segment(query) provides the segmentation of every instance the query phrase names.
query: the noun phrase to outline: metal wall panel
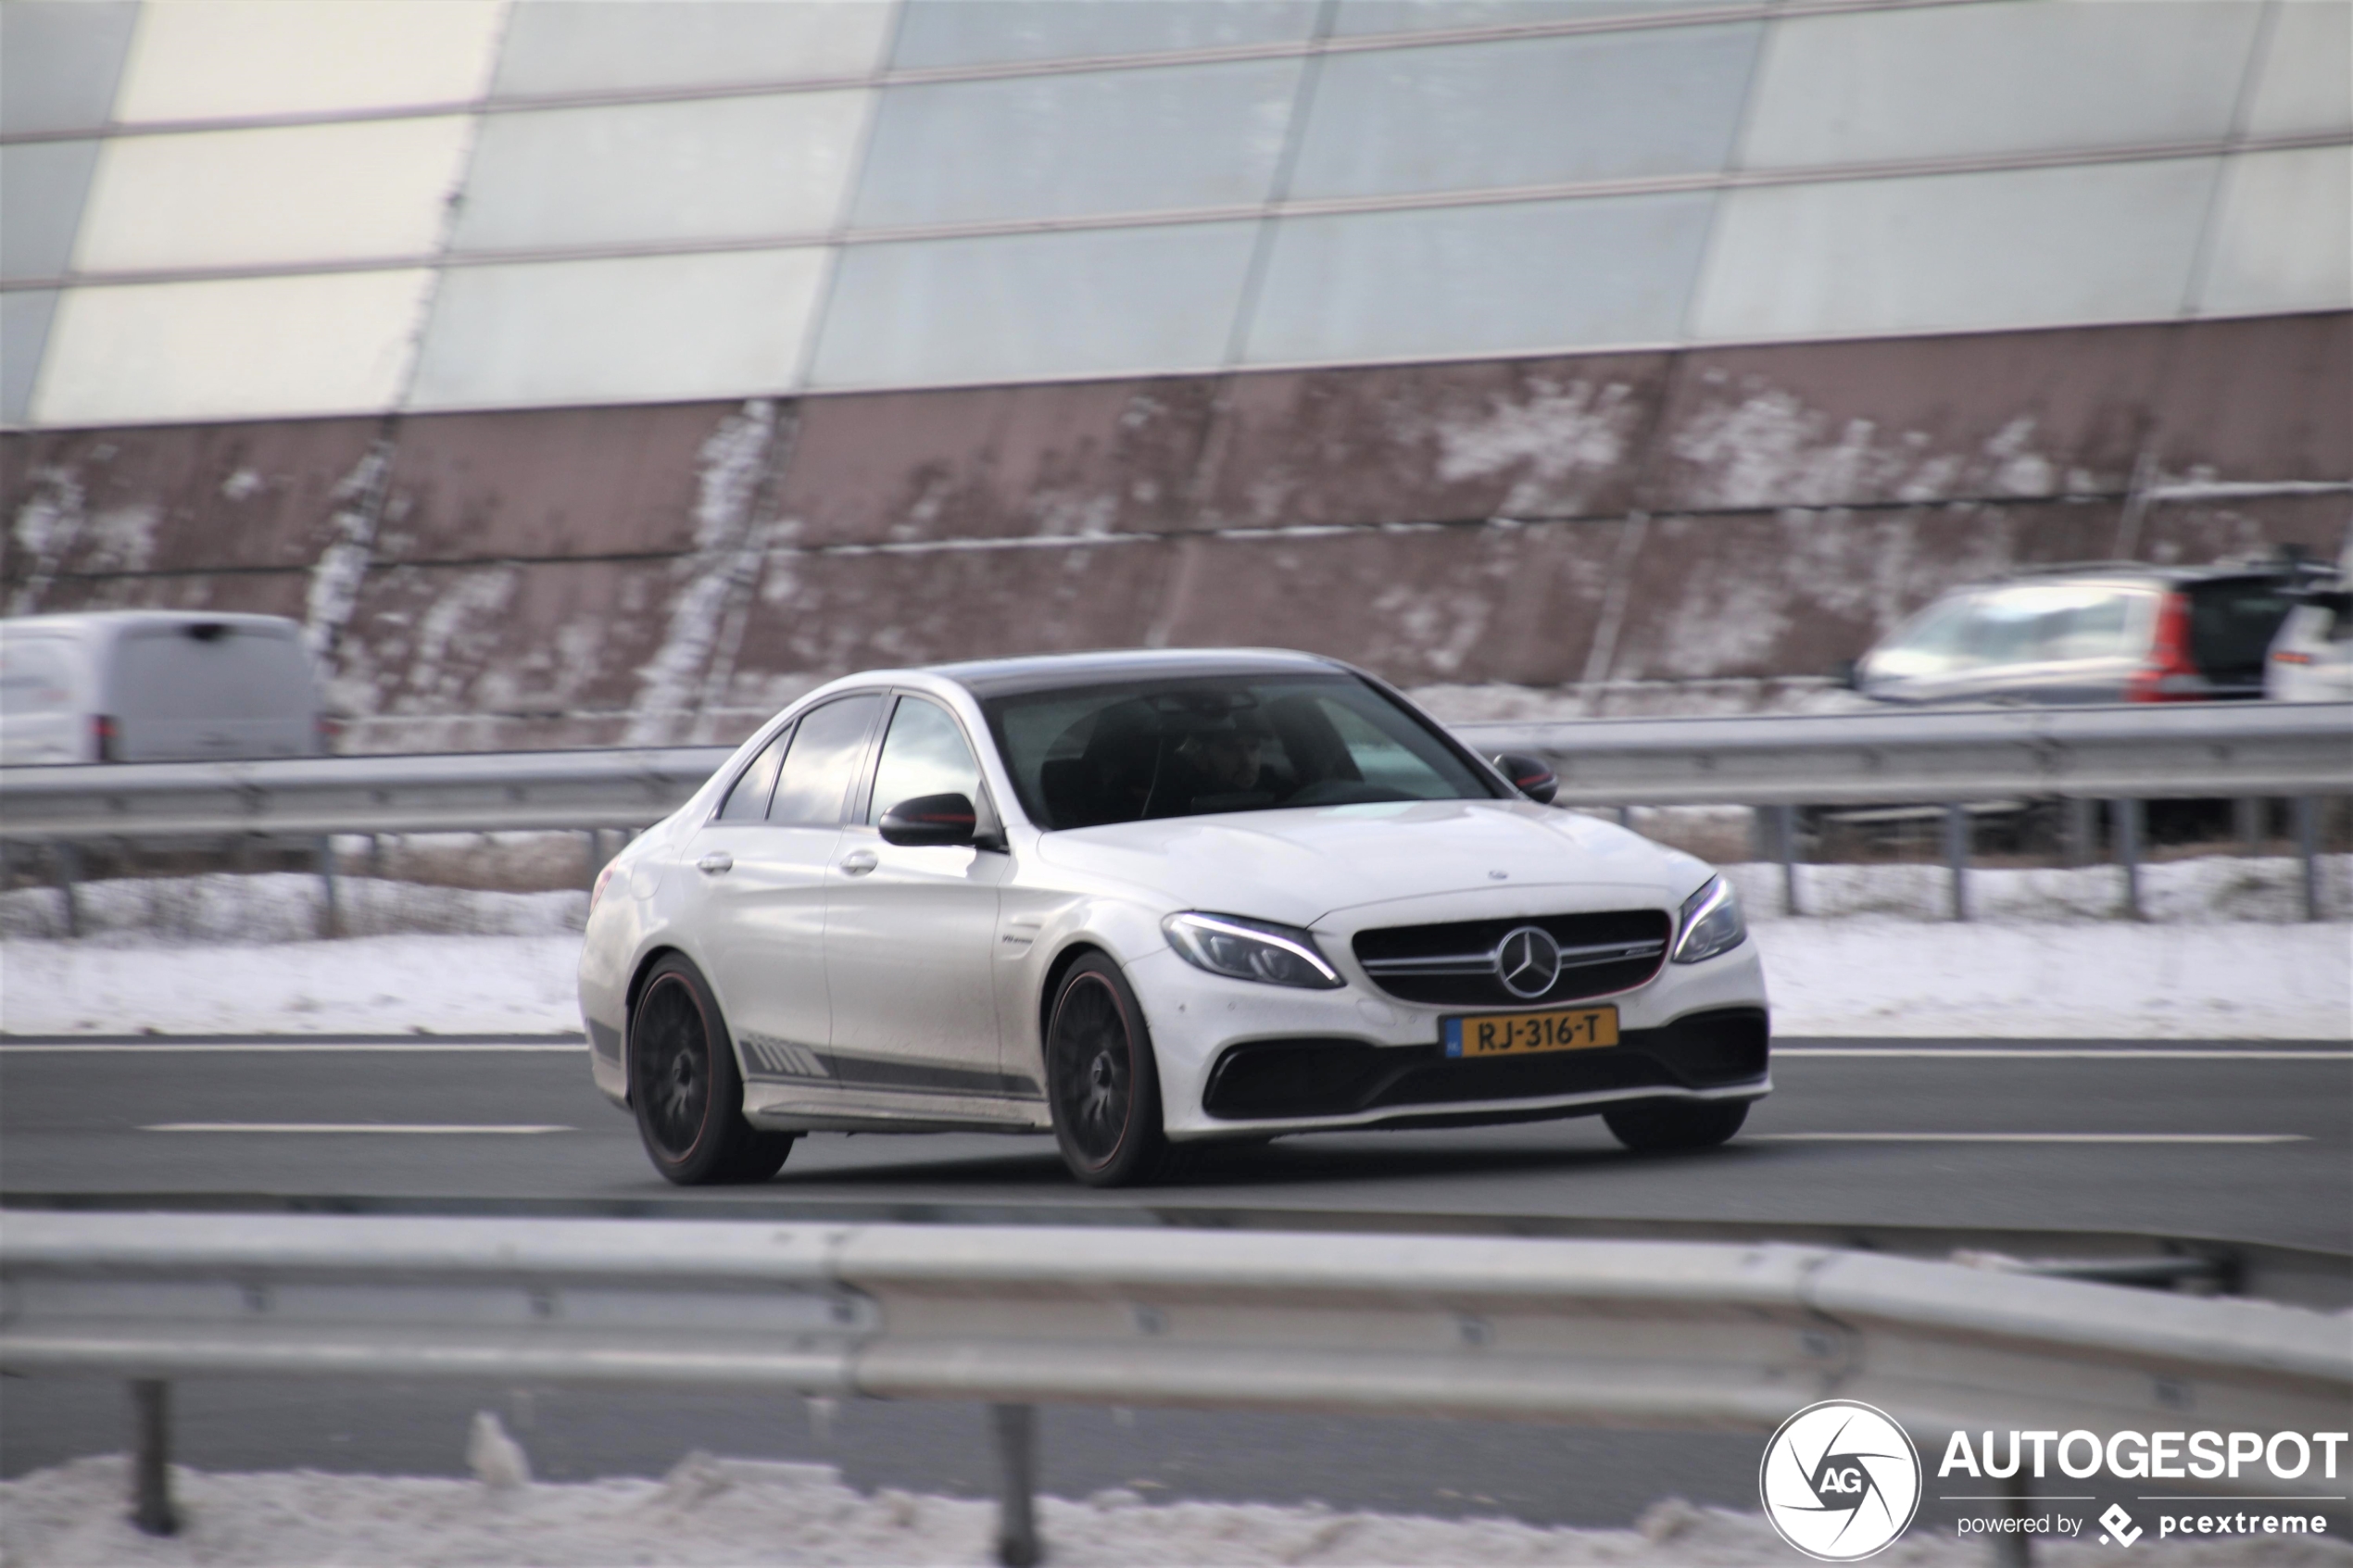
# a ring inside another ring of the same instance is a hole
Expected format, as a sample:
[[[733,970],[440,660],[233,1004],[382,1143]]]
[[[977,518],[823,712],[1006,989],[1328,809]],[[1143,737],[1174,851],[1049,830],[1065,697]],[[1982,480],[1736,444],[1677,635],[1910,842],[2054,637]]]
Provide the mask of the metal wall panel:
[[[1281,149],[1302,64],[1296,58],[891,87],[883,95],[853,213],[859,227],[875,227],[1260,204],[1265,200]]]
[[[830,388],[1010,381],[1210,368],[1220,361],[1236,309],[1256,224],[1247,221],[852,246],[841,257],[812,374],[812,385]]]
[[[1740,150],[1743,167],[1788,167],[2221,139],[2227,132],[2263,7],[2225,0],[2184,0],[2169,5],[1946,5],[1784,19],[1774,22],[1761,62]]]
[[[2210,257],[2196,305],[2202,313],[2257,313],[2340,309],[2353,304],[2353,148],[2339,146],[2239,155],[2227,160],[2214,221]]]
[[[894,21],[894,6],[873,0],[797,0],[791,4],[745,4],[738,0],[518,0],[508,16],[492,90],[497,98],[531,98],[593,92],[644,91],[728,84],[862,79],[880,61]]]
[[[1710,194],[1672,194],[1586,200],[1516,203],[1418,212],[1381,212],[1286,219],[1280,222],[1246,345],[1249,363],[1287,363],[1391,358],[1444,358],[1492,353],[1664,343],[1676,339],[1706,238]]]
[[[1257,527],[1617,515],[1633,504],[1633,484],[1669,378],[1670,357],[1659,354],[1271,372],[1237,377],[1221,403],[1221,420],[1211,448],[1215,472],[1203,478],[1204,522]]]
[[[2338,314],[2184,323],[2167,332],[2172,374],[2139,383],[2149,401],[2162,473],[2173,479],[2200,475],[2233,480],[2346,481],[2353,478],[2353,315]]]
[[[414,329],[432,273],[411,270],[67,290],[61,298],[32,402],[32,419],[44,425],[127,424],[382,410],[394,405],[410,358]]]
[[[1305,39],[1313,24],[1316,0],[907,0],[900,19],[891,63],[903,69],[994,63],[1148,54],[1176,50],[1242,46]]]
[[[1206,377],[855,395],[805,399],[777,507],[781,537],[800,545],[904,543],[922,540],[1079,536],[1187,526],[1198,514],[1192,482],[1210,433],[1217,389]]]
[[[27,290],[0,293],[0,424],[15,427],[27,422],[32,391],[57,301],[57,290]]]
[[[401,421],[375,553],[382,561],[523,559],[685,552],[697,548],[697,508],[735,493],[729,466],[749,460],[755,489],[772,458],[763,451],[738,452],[729,438],[733,402],[411,416]]]
[[[2110,553],[2121,508],[2114,503],[2046,503],[1855,512],[1837,510],[1652,518],[1647,523],[1626,587],[1626,615],[1606,675],[1613,680],[1664,680],[1826,673],[1836,659],[1854,657],[1946,587],[2030,563],[2102,558]]]
[[[2057,495],[2120,495],[2128,487],[2145,430],[2152,390],[2164,384],[2173,327],[2137,327],[1715,348],[1691,351],[1680,358],[1667,408],[1652,444],[1638,506],[1653,511],[1898,504]],[[2236,385],[2229,395],[2244,399],[2252,389]]]
[[[770,394],[790,387],[827,261],[823,248],[803,248],[454,268],[441,278],[408,406],[418,409],[679,400]]]
[[[2353,132],[2353,4],[2344,0],[2296,0],[2293,3],[2275,5],[2256,92],[2245,127],[2250,135],[2264,136],[2332,132]]]
[[[70,613],[132,609],[205,610],[236,614],[263,614],[302,619],[308,579],[299,572],[234,572],[136,576],[114,575],[57,580],[40,603],[44,612]]]
[[[116,120],[133,123],[464,103],[479,97],[489,78],[504,0],[437,0],[424,6],[399,0],[149,0],[141,9],[115,108]]]
[[[0,133],[96,130],[106,125],[112,114],[120,70],[139,9],[136,0],[11,0],[0,8]]]
[[[674,243],[718,239],[818,235],[832,229],[839,214],[870,94],[861,89],[493,115],[482,121],[451,246],[460,252],[636,242]]]
[[[1323,539],[1188,539],[1152,627],[1171,646],[1277,644],[1348,659],[1406,684],[1499,681],[1541,686],[1574,680],[1586,659],[1600,612],[1618,533],[1615,524],[1558,523],[1531,527],[1356,532]]]
[[[93,139],[0,145],[0,277],[54,279],[67,271],[101,143]]]
[[[80,232],[76,270],[88,272],[371,259],[397,262],[426,257],[435,250],[451,194],[459,183],[471,121],[460,115],[367,122],[117,138],[105,143]]]
[[[2159,562],[2204,563],[2226,557],[2260,558],[2276,555],[2283,545],[2293,545],[2313,558],[2330,562],[2353,545],[2353,522],[2344,495],[2239,497],[2160,503],[2150,507],[2141,524],[2138,556]]]
[[[1739,125],[1742,101],[1763,27],[1749,23],[1340,54],[1324,60],[1292,185],[1293,194],[1307,198],[1539,184],[1714,170],[1722,168]]]
[[[99,432],[44,432],[27,436],[9,454],[0,500],[10,519],[38,518],[37,540],[21,537],[6,560],[5,580],[10,598],[34,575],[67,581],[82,577],[289,572],[300,583],[341,533],[333,519],[363,495],[382,421],[365,419],[162,426]],[[35,608],[57,608],[45,594]]]
[[[2214,167],[2213,159],[2178,160],[1740,189],[1725,194],[1693,314],[1692,336],[1705,340],[1922,332],[2169,318],[2183,307]]]

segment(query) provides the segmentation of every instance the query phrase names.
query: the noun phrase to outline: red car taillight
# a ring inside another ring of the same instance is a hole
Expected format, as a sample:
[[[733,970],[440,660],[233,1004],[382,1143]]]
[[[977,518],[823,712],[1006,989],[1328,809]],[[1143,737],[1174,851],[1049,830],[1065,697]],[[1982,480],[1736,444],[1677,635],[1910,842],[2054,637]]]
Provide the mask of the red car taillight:
[[[94,715],[91,721],[92,725],[93,745],[95,759],[102,763],[116,760],[117,738],[116,721],[109,715]]]
[[[2132,702],[2160,702],[2197,700],[2208,695],[2208,684],[2190,656],[2190,609],[2187,596],[2173,592],[2161,599],[2147,663],[2126,678],[2125,699]]]
[[[598,873],[591,891],[590,912],[594,911],[616,869],[616,863],[608,862]]]

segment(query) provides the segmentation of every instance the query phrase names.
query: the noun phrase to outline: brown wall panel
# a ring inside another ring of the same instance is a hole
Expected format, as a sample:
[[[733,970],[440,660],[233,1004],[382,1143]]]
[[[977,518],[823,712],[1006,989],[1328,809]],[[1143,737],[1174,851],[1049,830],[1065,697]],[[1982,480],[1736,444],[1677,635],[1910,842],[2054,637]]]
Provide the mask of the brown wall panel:
[[[1643,504],[1656,510],[1899,503],[1976,497],[2121,493],[2129,483],[2170,327],[2124,327],[1897,340],[1786,345],[1692,351],[1678,367]]]
[[[726,514],[741,483],[766,477],[780,416],[773,405],[747,419],[744,404],[706,403],[634,408],[575,408],[407,417],[402,422],[377,554],[384,558],[459,559],[591,556],[695,549],[698,508]]]
[[[2300,547],[2309,557],[2332,561],[2353,542],[2353,496],[2342,494],[2168,502],[2150,506],[2142,520],[2140,546],[2135,558],[2163,562],[2201,563],[2230,556],[2275,556],[2284,545]]]
[[[1497,682],[1548,686],[1578,679],[1590,648],[1622,525],[1611,522],[1360,531],[1321,536],[1208,537],[1184,542],[1169,595],[1154,625],[1164,640],[1176,646],[1256,645],[1295,647],[1341,658],[1406,684]]]
[[[2173,329],[2171,370],[2158,393],[2156,412],[2160,433],[2159,459],[2167,476],[2194,477],[2204,472],[2237,480],[2353,480],[2353,314],[2338,314],[2188,323]]]
[[[1255,373],[1234,378],[1206,483],[1209,510],[1219,523],[1242,526],[1611,516],[1626,509],[1667,378],[1669,356],[1653,354]]]
[[[129,609],[195,610],[275,615],[299,620],[304,616],[308,576],[290,571],[233,571],[72,577],[60,579],[49,585],[40,608],[44,612],[64,613]]]
[[[0,487],[9,525],[3,578],[11,592],[36,575],[309,566],[333,533],[331,518],[371,477],[368,460],[382,426],[374,420],[332,420],[12,434],[0,446]]]
[[[1157,532],[1181,525],[1191,510],[1191,483],[1206,435],[1215,383],[1202,377],[845,395],[809,399],[779,503],[784,538],[805,545]]]
[[[1836,659],[1855,656],[1944,588],[2023,565],[2103,557],[2115,535],[2122,508],[2111,502],[2002,506],[1959,505],[1894,510],[1787,510],[1777,513],[1654,518],[1647,522],[1626,584],[1627,608],[1607,675],[1616,681],[1826,673]]]

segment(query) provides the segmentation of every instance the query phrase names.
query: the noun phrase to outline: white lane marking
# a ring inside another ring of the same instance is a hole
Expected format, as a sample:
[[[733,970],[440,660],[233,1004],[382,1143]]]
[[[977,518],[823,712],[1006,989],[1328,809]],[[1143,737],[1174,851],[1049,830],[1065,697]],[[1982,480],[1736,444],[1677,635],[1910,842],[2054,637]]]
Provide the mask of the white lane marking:
[[[165,1133],[282,1134],[331,1135],[359,1134],[425,1135],[517,1135],[571,1132],[578,1129],[563,1124],[450,1124],[327,1123],[177,1123],[144,1125],[140,1130]]]
[[[1745,1135],[1750,1140],[1877,1143],[1944,1142],[2007,1144],[2015,1143],[2119,1144],[2127,1145],[2259,1145],[2309,1141],[2306,1135],[2279,1134],[2062,1133],[1947,1132],[1855,1132],[1764,1133]]]
[[[1918,1060],[1954,1059],[2038,1059],[2143,1060],[2221,1060],[2353,1061],[2353,1050],[2128,1047],[2087,1048],[2032,1047],[1773,1047],[1772,1058],[1890,1058]]]
[[[349,1043],[67,1043],[0,1045],[0,1054],[155,1054],[384,1053],[399,1054],[434,1052],[524,1053],[584,1053],[589,1048],[585,1042],[558,1044],[479,1043],[449,1042]]]

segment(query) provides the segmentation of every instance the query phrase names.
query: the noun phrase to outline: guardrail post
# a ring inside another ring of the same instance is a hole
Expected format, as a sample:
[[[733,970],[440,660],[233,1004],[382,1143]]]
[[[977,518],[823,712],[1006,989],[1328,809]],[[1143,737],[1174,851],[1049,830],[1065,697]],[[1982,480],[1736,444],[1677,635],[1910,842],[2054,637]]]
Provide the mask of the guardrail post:
[[[1950,875],[1951,915],[1956,922],[1966,922],[1970,918],[1967,892],[1967,872],[1969,854],[1970,826],[1966,805],[1953,804],[1946,807],[1944,827],[1945,858]]]
[[[2322,919],[2318,856],[2318,802],[2313,797],[2304,796],[2294,798],[2292,808],[2301,877],[2303,919],[2309,922]]]
[[[1036,1461],[1035,1408],[1025,1404],[999,1404],[989,1406],[992,1434],[1000,1467],[1000,1518],[997,1548],[999,1562],[1009,1568],[1032,1568],[1043,1560],[1035,1519]]]
[[[331,939],[339,934],[340,926],[335,854],[333,834],[321,834],[317,841],[316,863],[322,888],[322,898],[319,917],[319,936]]]
[[[2097,858],[2097,816],[2095,801],[2085,797],[2068,797],[2063,806],[2064,863],[2071,868],[2091,865]]]
[[[2144,815],[2144,803],[2135,797],[2113,802],[2117,855],[2122,872],[2122,911],[2126,918],[2136,920],[2145,918],[2141,900],[2140,875]]]
[[[83,934],[77,888],[81,871],[79,847],[70,842],[59,841],[53,847],[53,864],[56,884],[60,895],[66,931],[69,937],[78,938]]]
[[[177,1534],[179,1523],[170,1491],[170,1384],[159,1379],[138,1379],[129,1384],[133,1423],[133,1448],[131,1522],[144,1533],[156,1537]]]
[[[1776,848],[1782,871],[1785,914],[1794,917],[1802,914],[1796,863],[1797,822],[1795,806],[1781,805],[1772,808],[1775,829]]]
[[[2244,853],[2253,854],[2259,848],[2262,836],[2264,802],[2259,798],[2243,797],[2233,800],[2233,829]]]

